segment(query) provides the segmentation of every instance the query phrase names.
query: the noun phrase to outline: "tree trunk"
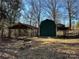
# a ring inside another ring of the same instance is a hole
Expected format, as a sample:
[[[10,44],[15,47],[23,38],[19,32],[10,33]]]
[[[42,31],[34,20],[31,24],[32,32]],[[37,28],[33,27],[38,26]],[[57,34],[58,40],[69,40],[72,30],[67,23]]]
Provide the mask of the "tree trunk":
[[[69,16],[69,26],[71,30],[72,25],[70,24],[72,24],[71,21],[71,16]]]
[[[2,24],[1,35],[2,40],[3,40],[4,30],[3,26],[4,28],[4,23],[2,18]]]
[[[4,29],[2,27],[1,36],[2,40],[3,38]]]
[[[40,35],[40,14],[39,12],[38,19],[38,38]]]
[[[18,36],[21,36],[21,29],[18,29]]]
[[[11,30],[9,28],[8,32],[9,30],[8,35],[9,39],[11,36]]]
[[[52,11],[54,12],[53,16],[55,24],[56,24],[56,38],[57,36],[57,27],[56,16],[56,10]]]

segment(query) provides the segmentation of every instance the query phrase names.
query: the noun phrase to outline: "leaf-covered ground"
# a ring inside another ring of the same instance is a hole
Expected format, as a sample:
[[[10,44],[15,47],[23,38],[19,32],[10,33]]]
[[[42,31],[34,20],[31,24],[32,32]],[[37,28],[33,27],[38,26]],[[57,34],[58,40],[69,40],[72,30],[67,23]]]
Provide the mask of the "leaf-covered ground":
[[[24,39],[26,40],[14,40],[10,42],[6,42],[2,41],[0,43],[0,59],[79,59],[79,39],[61,39],[47,38],[28,38],[31,40]]]

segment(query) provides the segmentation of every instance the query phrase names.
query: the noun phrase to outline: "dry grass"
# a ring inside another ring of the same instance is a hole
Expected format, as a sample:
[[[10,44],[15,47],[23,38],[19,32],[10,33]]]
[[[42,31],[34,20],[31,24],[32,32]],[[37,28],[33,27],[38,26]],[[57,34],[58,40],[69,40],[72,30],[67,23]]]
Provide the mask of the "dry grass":
[[[20,41],[13,42],[15,43],[9,43],[11,44],[8,43],[5,43],[4,47],[7,47],[7,45],[8,44],[9,44],[8,47],[10,48],[12,49],[9,49],[7,49],[8,51],[5,51],[6,49],[0,50],[2,51],[0,53],[4,53],[2,52],[3,50],[5,55],[5,53],[12,56],[13,54],[15,56],[16,55],[18,56],[14,58],[13,56],[12,59],[18,59],[16,58],[21,59],[73,59],[71,58],[76,59],[78,59],[79,57],[79,40],[77,39],[61,39],[47,38],[37,38],[33,37],[35,38],[29,38],[29,39],[33,40],[28,42],[26,41],[21,40],[23,41],[20,40]],[[16,48],[17,49],[13,49],[12,48]],[[2,57],[0,57],[1,59],[3,56],[2,54]],[[20,48],[22,49],[19,49]]]
[[[47,44],[56,43],[60,43],[63,44],[61,43],[66,44],[78,44],[79,46],[79,39],[60,39],[48,38],[32,38],[32,40],[34,40],[38,42],[40,42],[40,44]]]
[[[28,50],[28,54],[26,53],[26,54],[23,54],[25,56],[26,59],[78,59],[79,58],[79,40],[78,39],[75,39],[75,40],[74,39],[70,39],[70,40],[67,39],[67,40],[66,39],[65,40],[64,39],[54,39],[54,38],[31,38],[34,41],[32,42],[32,47]],[[24,52],[27,51],[27,49],[26,48]],[[22,54],[22,53],[21,54]],[[22,58],[21,59],[22,59]]]

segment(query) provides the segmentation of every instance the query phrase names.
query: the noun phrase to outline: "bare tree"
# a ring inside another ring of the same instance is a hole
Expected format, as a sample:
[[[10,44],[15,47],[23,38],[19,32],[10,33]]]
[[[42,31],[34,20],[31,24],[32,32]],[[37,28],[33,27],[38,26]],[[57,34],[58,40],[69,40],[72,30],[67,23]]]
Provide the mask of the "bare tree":
[[[66,5],[64,5],[66,8],[69,20],[69,24],[70,30],[72,26],[72,22],[73,18],[75,19],[77,15],[77,10],[78,12],[77,8],[77,4],[76,6],[77,0],[62,0],[66,3],[63,3]]]
[[[44,10],[49,14],[51,19],[54,20],[55,24],[56,22],[56,35],[57,33],[57,23],[59,23],[59,5],[58,7],[59,3],[59,0],[45,0],[44,6]]]
[[[33,25],[37,27],[37,24],[39,29],[38,30],[38,35],[40,35],[40,34],[39,30],[40,32],[39,24],[40,26],[41,13],[41,8],[42,10],[41,5],[41,1],[43,0],[29,0],[29,4],[31,7],[29,12],[26,16],[30,21],[30,25]]]
[[[46,10],[49,15],[50,15],[51,19],[55,21],[55,23],[57,23],[57,19],[59,14],[58,7],[58,5],[59,1],[57,0],[45,0],[45,4],[44,2],[45,6],[44,5],[45,12]]]
[[[16,20],[17,15],[20,7],[20,0],[2,0],[1,3],[1,9],[6,12],[2,13],[6,16],[6,19],[3,21],[2,25],[4,25],[5,20],[7,21],[8,25],[6,26],[9,26],[15,22]],[[9,29],[9,35],[10,37],[11,32]],[[2,19],[2,16],[1,17]],[[3,31],[2,30],[2,32],[3,32]]]

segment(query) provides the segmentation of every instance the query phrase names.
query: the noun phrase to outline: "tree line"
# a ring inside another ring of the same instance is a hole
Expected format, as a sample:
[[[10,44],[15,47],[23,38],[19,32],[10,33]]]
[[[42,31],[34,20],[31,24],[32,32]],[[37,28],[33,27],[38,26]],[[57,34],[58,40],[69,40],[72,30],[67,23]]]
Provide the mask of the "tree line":
[[[69,20],[69,26],[71,29],[72,23],[72,21],[73,19],[78,20],[79,18],[79,5],[78,7],[79,1],[77,0],[0,0],[0,26],[2,30],[1,32],[3,37],[4,27],[5,25],[9,26],[16,23],[18,20],[19,22],[20,17],[24,17],[22,18],[25,19],[26,22],[29,22],[29,24],[37,27],[38,26],[39,27],[41,20],[45,18],[44,17],[50,18],[50,19],[55,21],[56,24],[62,21],[63,18],[64,22],[66,18],[68,22]],[[9,31],[9,36],[10,34],[10,29]],[[39,30],[38,31],[39,33]]]

